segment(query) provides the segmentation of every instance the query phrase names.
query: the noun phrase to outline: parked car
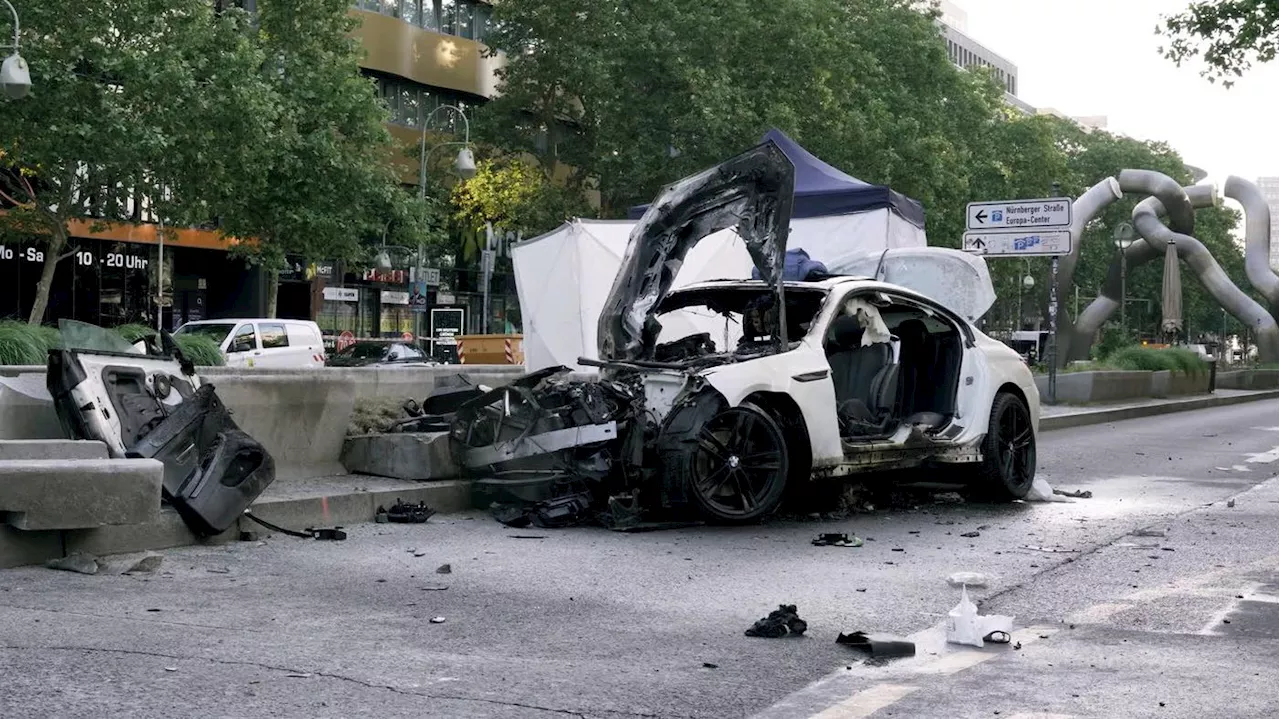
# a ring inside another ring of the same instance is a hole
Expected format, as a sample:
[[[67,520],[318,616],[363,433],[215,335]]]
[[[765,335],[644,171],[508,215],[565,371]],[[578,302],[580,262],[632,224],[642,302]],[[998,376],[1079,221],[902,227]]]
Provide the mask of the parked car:
[[[940,481],[975,482],[986,495],[1009,500],[1025,497],[1035,477],[1039,398],[1032,374],[1017,352],[981,332],[973,323],[995,300],[982,259],[943,248],[912,248],[910,257],[875,253],[870,275],[791,281],[783,275],[795,169],[775,145],[767,144],[667,188],[639,222],[599,321],[599,360],[579,360],[602,369],[599,382],[570,380],[566,368],[547,368],[491,391],[459,408],[451,430],[460,464],[480,476],[528,478],[530,471],[543,471],[562,487],[566,476],[597,483],[589,494],[615,505],[620,497],[637,497],[644,507],[690,505],[712,520],[731,522],[755,521],[777,510],[789,486],[857,473],[922,466],[935,467]],[[675,268],[699,239],[728,227],[737,229],[762,279],[704,282],[671,291]],[[688,311],[723,315],[725,331],[667,338],[663,320]]]
[[[316,368],[324,366],[326,357],[321,333],[316,322],[288,319],[223,319],[188,322],[175,331],[175,336],[187,334],[203,335],[215,341],[225,356],[227,365],[232,367],[295,368]]]
[[[425,365],[434,365],[438,363],[418,347],[402,342],[358,341],[327,358],[326,365],[333,367],[400,366]]]

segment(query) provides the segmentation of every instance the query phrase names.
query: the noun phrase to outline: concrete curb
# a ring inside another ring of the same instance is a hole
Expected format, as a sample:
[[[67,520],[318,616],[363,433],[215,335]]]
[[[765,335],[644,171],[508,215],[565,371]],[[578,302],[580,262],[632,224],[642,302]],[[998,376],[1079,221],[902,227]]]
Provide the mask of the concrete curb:
[[[199,544],[215,544],[236,541],[241,530],[270,534],[264,527],[242,518],[235,527],[216,537],[201,539],[193,535],[173,510],[162,510],[158,519],[144,524],[81,530],[26,532],[0,524],[0,568],[36,564],[77,551],[88,552],[100,556]],[[389,506],[399,499],[409,502],[423,502],[444,514],[472,509],[471,482],[462,479],[429,482],[406,482],[403,487],[365,491],[343,491],[328,495],[316,493],[292,497],[268,497],[253,504],[253,513],[268,521],[292,529],[340,526],[372,521],[377,505]],[[1149,405],[1081,411],[1073,414],[1041,418],[1041,431],[1046,431],[1276,398],[1280,391],[1266,390],[1241,395],[1198,397]]]
[[[1087,410],[1065,415],[1042,417],[1040,421],[1040,432],[1111,422],[1128,419],[1162,415],[1185,411],[1234,405],[1249,402],[1275,398],[1280,395],[1280,390],[1263,390],[1239,395],[1197,397],[1165,401],[1157,404],[1147,404],[1122,407]]]

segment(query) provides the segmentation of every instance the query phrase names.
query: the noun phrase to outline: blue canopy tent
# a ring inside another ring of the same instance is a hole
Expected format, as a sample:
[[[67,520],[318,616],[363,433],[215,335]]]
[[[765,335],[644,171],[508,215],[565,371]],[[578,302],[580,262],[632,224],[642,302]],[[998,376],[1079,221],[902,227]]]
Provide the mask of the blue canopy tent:
[[[762,142],[771,140],[779,146],[796,167],[793,219],[845,215],[887,208],[915,227],[923,229],[925,224],[924,208],[919,202],[887,187],[867,183],[839,170],[810,153],[780,130],[772,129],[765,134]],[[632,207],[628,213],[629,219],[639,219],[649,205]]]

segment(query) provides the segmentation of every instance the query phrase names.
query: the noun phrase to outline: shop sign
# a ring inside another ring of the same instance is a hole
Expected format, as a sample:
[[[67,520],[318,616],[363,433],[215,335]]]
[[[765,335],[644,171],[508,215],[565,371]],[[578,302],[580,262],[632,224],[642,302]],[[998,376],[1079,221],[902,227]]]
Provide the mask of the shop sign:
[[[323,290],[323,298],[330,301],[359,302],[359,288],[325,287]]]
[[[381,293],[381,303],[386,304],[409,305],[409,292],[397,291],[383,290]]]
[[[74,251],[75,263],[81,266],[90,266],[101,265],[111,268],[134,269],[144,269],[148,267],[149,261],[147,257],[115,252],[95,252],[86,248]],[[45,254],[43,250],[37,247],[13,247],[6,245],[0,245],[0,261],[23,261],[43,263],[45,259]]]
[[[406,270],[400,269],[391,270],[369,269],[364,272],[363,277],[364,281],[378,282],[390,284],[407,284],[409,280],[409,274]]]

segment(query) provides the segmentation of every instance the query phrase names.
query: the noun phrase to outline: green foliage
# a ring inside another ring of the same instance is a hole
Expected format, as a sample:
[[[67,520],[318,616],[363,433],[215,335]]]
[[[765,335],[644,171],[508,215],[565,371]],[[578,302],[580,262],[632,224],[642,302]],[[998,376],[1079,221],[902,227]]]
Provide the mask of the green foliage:
[[[57,346],[58,342],[57,330],[49,327],[33,326],[26,323],[12,320],[0,321],[0,365],[46,365],[48,350]]]
[[[225,365],[225,359],[217,343],[207,336],[199,335],[179,335],[173,338],[186,357],[190,359],[195,366],[221,366]]]
[[[475,177],[453,186],[451,194],[454,217],[465,229],[480,229],[489,221],[500,229],[521,232],[526,237],[536,236],[552,229],[571,217],[589,215],[591,211],[581,192],[554,184],[545,175],[539,167],[521,158],[504,158],[479,162]]]
[[[140,324],[125,324],[113,328],[115,332],[121,335],[129,343],[135,343],[142,339],[156,335],[156,329]]]
[[[1277,22],[1280,11],[1275,0],[1196,0],[1183,13],[1163,18],[1163,26],[1157,28],[1157,33],[1166,35],[1170,46],[1159,48],[1162,54],[1179,66],[1194,58],[1200,58],[1205,64],[1202,74],[1212,83],[1220,79],[1226,88],[1254,64],[1266,63],[1275,58],[1277,50]]]
[[[1099,365],[1111,369],[1149,371],[1175,371],[1197,376],[1207,371],[1207,365],[1195,352],[1179,347],[1159,348],[1130,345],[1114,352],[1105,358]]]

